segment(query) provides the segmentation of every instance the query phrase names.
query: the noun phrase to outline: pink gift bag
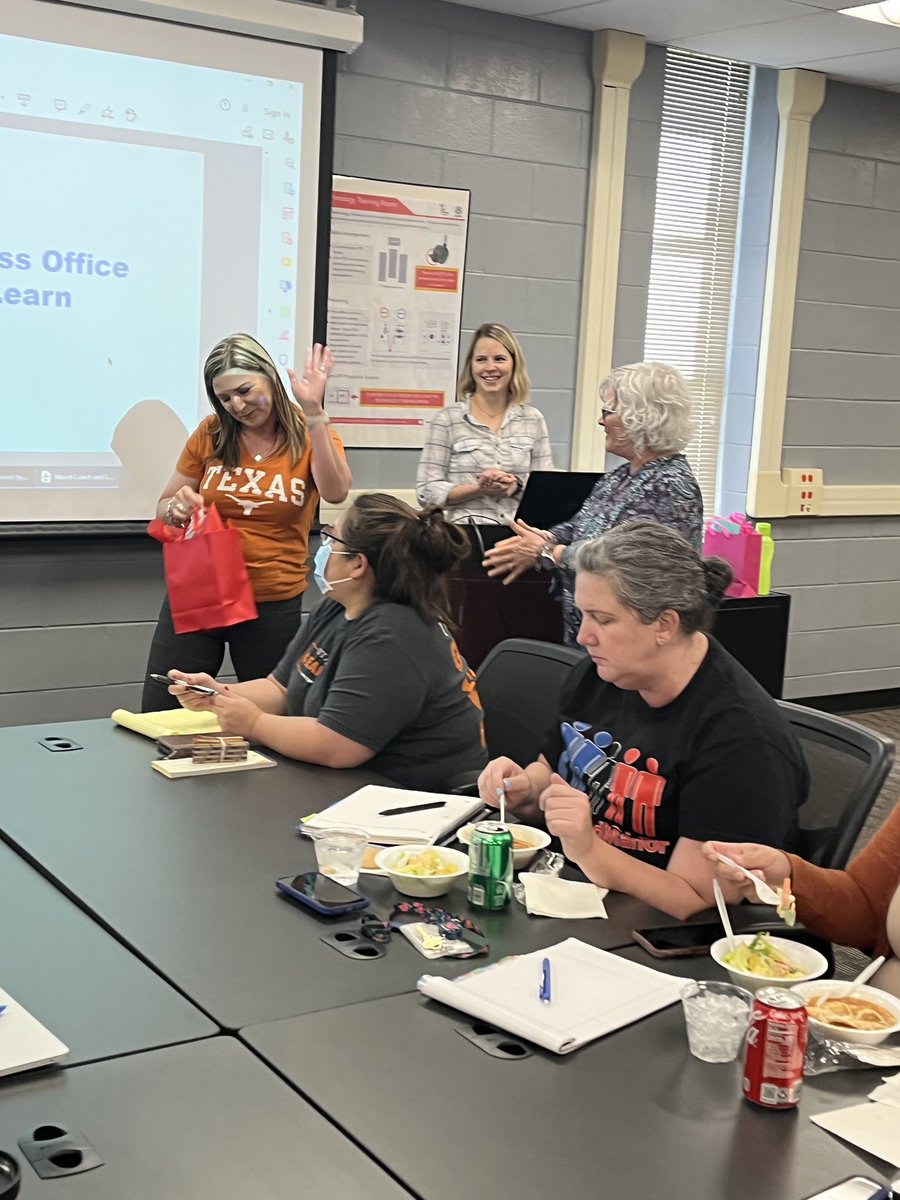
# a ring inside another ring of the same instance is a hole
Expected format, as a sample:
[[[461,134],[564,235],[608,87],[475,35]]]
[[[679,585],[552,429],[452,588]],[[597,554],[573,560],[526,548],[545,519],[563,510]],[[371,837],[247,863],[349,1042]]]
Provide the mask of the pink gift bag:
[[[732,568],[734,578],[724,594],[728,597],[746,597],[758,595],[762,537],[743,514],[731,514],[729,518],[713,517],[706,522],[703,547],[703,557],[719,557],[727,561]]]

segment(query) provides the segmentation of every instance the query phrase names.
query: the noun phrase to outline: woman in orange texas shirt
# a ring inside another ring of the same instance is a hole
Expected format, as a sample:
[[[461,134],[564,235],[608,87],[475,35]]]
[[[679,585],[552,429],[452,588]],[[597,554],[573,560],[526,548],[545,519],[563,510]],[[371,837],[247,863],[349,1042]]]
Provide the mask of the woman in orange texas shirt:
[[[218,673],[227,644],[238,680],[263,677],[275,666],[299,627],[307,570],[309,532],[319,497],[331,504],[344,501],[352,481],[341,444],[321,404],[334,359],[327,348],[317,344],[308,355],[302,379],[289,370],[293,404],[268,353],[252,336],[242,333],[226,337],[213,348],[204,365],[204,383],[213,411],[190,436],[158,503],[156,515],[173,526],[184,526],[195,509],[211,503],[238,531],[258,610],[256,619],[225,628],[177,635],[174,630],[168,600],[163,602],[149,655],[142,700],[143,712],[178,706],[177,699],[148,676],[165,673],[176,664],[191,672]]]

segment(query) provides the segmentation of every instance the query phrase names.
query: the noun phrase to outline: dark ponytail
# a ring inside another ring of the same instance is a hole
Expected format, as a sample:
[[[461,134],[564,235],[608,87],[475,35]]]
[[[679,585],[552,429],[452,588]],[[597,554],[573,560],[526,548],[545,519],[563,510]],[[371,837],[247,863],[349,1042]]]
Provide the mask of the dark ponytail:
[[[446,521],[439,506],[428,506],[419,512],[395,497],[382,493],[368,493],[358,497],[347,513],[343,527],[343,533],[347,543],[366,556],[375,578],[374,596],[376,600],[387,601],[410,606],[428,623],[450,622],[446,575],[466,558],[469,552],[468,540],[459,528]]]

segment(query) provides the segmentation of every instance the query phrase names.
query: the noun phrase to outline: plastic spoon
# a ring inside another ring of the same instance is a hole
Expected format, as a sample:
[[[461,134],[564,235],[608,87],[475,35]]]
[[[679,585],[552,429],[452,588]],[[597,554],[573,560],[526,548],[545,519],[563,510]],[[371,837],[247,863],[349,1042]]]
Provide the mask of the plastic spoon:
[[[716,903],[722,924],[729,943],[729,952],[735,951],[736,947],[735,937],[721,889],[717,880],[713,880],[713,885]]]
[[[864,984],[874,975],[883,964],[885,960],[885,956],[881,955],[868,964],[851,982],[848,990],[841,994],[840,998],[845,999],[853,996],[863,984]]]

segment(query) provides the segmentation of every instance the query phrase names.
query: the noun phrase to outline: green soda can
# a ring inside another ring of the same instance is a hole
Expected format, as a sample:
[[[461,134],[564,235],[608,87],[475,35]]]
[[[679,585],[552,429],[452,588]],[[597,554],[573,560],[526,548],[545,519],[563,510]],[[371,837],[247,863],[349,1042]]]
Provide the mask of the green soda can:
[[[512,834],[505,824],[495,821],[484,821],[475,825],[472,831],[469,854],[467,897],[469,903],[474,907],[490,910],[501,910],[510,900],[513,872]]]

